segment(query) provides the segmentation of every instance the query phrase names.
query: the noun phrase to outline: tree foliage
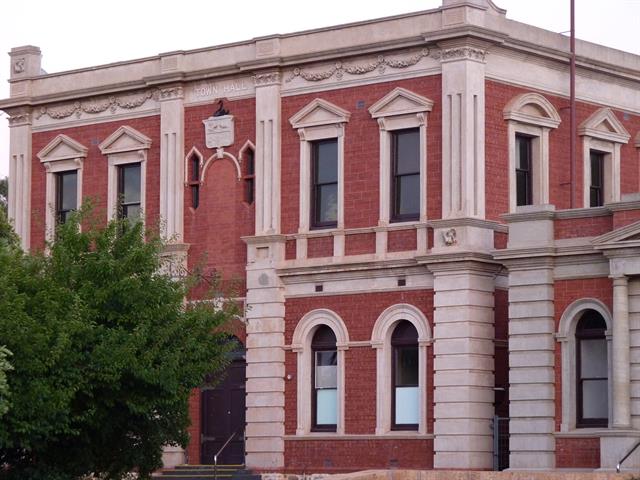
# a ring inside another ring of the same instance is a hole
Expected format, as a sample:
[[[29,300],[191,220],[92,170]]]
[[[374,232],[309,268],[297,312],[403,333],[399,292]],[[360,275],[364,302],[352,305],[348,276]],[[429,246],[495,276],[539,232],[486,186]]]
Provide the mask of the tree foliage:
[[[8,177],[3,177],[5,178],[0,178],[0,211],[6,215],[8,207]]]
[[[219,328],[233,312],[233,306],[210,302],[184,303],[191,282],[173,280],[160,272],[163,244],[158,238],[144,231],[140,223],[133,225],[113,221],[103,228],[87,226],[86,213],[81,232],[79,227],[82,215],[77,215],[58,229],[55,244],[51,245],[48,254],[25,254],[15,247],[14,237],[4,235],[0,226],[0,340],[12,353],[11,362],[14,369],[7,374],[11,405],[0,423],[0,463],[10,467],[4,473],[15,479],[75,479],[91,473],[103,479],[120,479],[126,472],[137,471],[143,479],[161,465],[161,451],[164,444],[187,444],[188,400],[191,390],[201,384],[206,374],[220,371],[225,365],[229,341]]]

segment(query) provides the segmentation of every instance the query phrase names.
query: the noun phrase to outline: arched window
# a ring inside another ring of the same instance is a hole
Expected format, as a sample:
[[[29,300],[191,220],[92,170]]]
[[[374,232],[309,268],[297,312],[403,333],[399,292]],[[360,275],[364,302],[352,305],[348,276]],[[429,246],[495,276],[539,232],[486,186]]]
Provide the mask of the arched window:
[[[313,363],[312,374],[312,412],[313,418],[312,431],[336,431],[337,421],[337,375],[338,363],[336,341],[336,336],[329,326],[321,325],[315,332],[312,342],[312,359]]]
[[[576,422],[576,427],[607,427],[608,423],[608,363],[607,344],[605,333],[607,328],[606,323],[601,314],[594,310],[586,310],[581,317],[576,326],[575,336],[576,340],[576,411],[577,415]]]
[[[418,430],[420,415],[419,368],[418,333],[415,327],[409,321],[403,320],[396,325],[391,338],[392,352],[392,430]]]

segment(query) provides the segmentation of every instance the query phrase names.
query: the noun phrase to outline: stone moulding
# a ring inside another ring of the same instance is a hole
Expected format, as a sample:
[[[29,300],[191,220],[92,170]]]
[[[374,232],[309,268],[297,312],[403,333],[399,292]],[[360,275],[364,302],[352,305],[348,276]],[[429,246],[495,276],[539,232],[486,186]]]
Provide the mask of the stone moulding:
[[[74,115],[79,118],[84,114],[95,114],[104,112],[109,109],[113,114],[119,109],[130,110],[138,108],[145,104],[149,99],[158,100],[160,96],[160,90],[155,88],[122,95],[93,98],[86,101],[76,101],[72,103],[52,106],[43,106],[36,110],[35,118],[39,119],[44,116],[48,116],[52,119],[64,119]]]
[[[335,77],[340,80],[344,77],[345,73],[351,75],[362,75],[377,70],[381,75],[385,72],[387,68],[398,69],[403,69],[415,65],[425,57],[430,56],[430,49],[424,48],[418,52],[410,56],[402,58],[388,58],[384,55],[379,55],[373,60],[368,63],[358,64],[349,64],[345,63],[341,60],[336,61],[333,65],[326,70],[318,71],[306,71],[300,68],[295,68],[290,75],[285,81],[288,83],[299,77],[310,82],[317,82]]]

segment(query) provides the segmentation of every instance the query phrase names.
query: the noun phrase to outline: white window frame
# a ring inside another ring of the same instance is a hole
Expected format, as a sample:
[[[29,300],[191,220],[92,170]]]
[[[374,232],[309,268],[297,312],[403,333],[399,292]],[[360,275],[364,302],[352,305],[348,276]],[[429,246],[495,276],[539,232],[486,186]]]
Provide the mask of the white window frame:
[[[604,163],[603,170],[604,204],[621,201],[620,184],[621,145],[628,143],[631,137],[610,108],[601,108],[595,112],[579,126],[578,133],[583,139],[583,170],[584,174],[583,191],[583,208],[590,208],[590,196],[591,174],[590,157],[591,151],[604,152]]]
[[[427,191],[426,187],[427,169],[427,114],[432,110],[434,101],[403,88],[397,87],[372,105],[369,110],[372,117],[378,121],[380,138],[379,167],[380,199],[379,206],[379,226],[388,226],[391,221],[391,164],[392,160],[391,147],[392,143],[391,138],[393,131],[407,129],[418,128],[420,137],[420,207],[419,222],[425,222],[427,218]],[[416,223],[414,220],[407,222],[393,222],[394,225]]]
[[[605,333],[607,343],[609,391],[608,396],[608,415],[610,427],[613,416],[612,393],[611,388],[613,375],[612,368],[612,316],[609,310],[601,301],[591,298],[575,300],[566,308],[561,317],[556,338],[561,343],[562,407],[561,432],[568,432],[576,430],[577,409],[576,362],[576,326],[583,312],[590,309],[598,312],[604,319],[607,327]]]
[[[81,206],[82,200],[82,182],[83,164],[88,152],[88,148],[64,134],[59,134],[36,155],[45,169],[46,173],[45,200],[46,198],[45,221],[45,237],[47,241],[53,241],[55,236],[56,220],[55,215],[57,193],[56,188],[56,174],[73,170],[77,171],[77,196],[76,203],[78,210]]]
[[[103,155],[107,155],[108,165],[108,183],[107,216],[109,220],[116,217],[118,208],[118,166],[136,163],[140,163],[141,167],[141,187],[140,192],[141,218],[144,219],[144,212],[146,208],[146,163],[148,151],[151,145],[151,140],[143,134],[128,126],[121,126],[98,146]]]
[[[310,229],[311,211],[311,154],[312,142],[320,140],[337,139],[338,198],[337,227],[319,228],[317,230],[344,230],[344,145],[345,125],[350,119],[349,112],[323,99],[316,98],[290,118],[290,122],[293,128],[297,130],[300,141],[299,183],[300,187],[299,198],[299,228],[298,233],[308,233]]]
[[[376,435],[393,434],[409,435],[427,433],[427,348],[432,342],[431,330],[425,315],[415,306],[408,304],[397,304],[386,309],[377,319],[372,332],[371,343],[376,352],[377,379],[376,430]],[[419,379],[419,406],[420,404],[418,431],[392,431],[392,415],[391,410],[393,390],[392,379],[392,356],[393,348],[391,344],[392,333],[400,321],[409,321],[416,329],[418,333]]]
[[[345,433],[345,353],[349,345],[348,331],[342,319],[333,311],[326,309],[319,309],[306,313],[298,323],[294,332],[292,342],[292,350],[297,354],[297,422],[296,435],[341,435]],[[337,399],[338,397],[336,432],[312,432],[312,387],[311,383],[312,373],[312,340],[315,333],[321,325],[325,325],[332,329],[336,337],[337,361]]]
[[[517,96],[508,103],[503,111],[503,118],[508,121],[509,188],[509,209],[511,213],[516,212],[517,206],[516,160],[517,162],[516,137],[519,134],[532,137],[532,205],[541,205],[549,203],[549,132],[559,126],[561,119],[557,111],[545,97],[537,93],[526,93]]]

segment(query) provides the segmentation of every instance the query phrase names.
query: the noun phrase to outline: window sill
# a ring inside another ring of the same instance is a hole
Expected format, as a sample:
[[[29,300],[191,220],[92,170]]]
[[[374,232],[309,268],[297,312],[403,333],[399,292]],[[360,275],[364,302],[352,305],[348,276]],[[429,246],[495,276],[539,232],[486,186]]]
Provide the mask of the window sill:
[[[383,440],[390,439],[399,440],[403,439],[412,440],[426,440],[433,439],[434,435],[430,433],[423,434],[418,432],[400,431],[392,431],[382,434],[343,434],[324,432],[312,432],[301,435],[284,435],[284,441],[303,441],[326,440]]]
[[[631,429],[598,428],[575,428],[570,431],[555,432],[554,436],[558,438],[582,438],[605,437],[614,437],[635,435],[636,437],[639,433],[639,430]]]

